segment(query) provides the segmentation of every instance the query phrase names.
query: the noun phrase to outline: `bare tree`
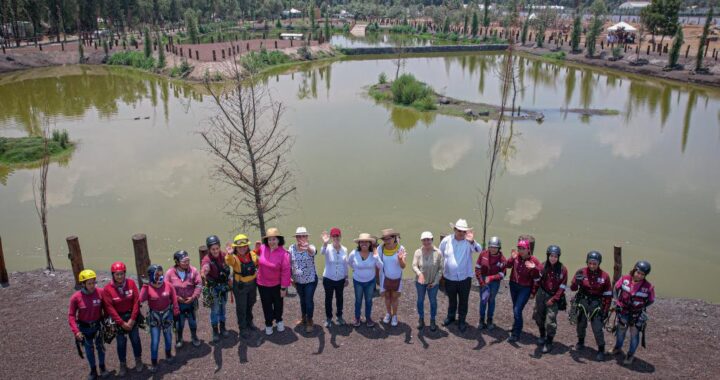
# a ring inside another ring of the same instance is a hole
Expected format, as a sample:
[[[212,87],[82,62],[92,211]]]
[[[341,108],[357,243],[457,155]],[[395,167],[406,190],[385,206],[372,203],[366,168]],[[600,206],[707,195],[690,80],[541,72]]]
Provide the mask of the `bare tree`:
[[[205,85],[218,109],[217,114],[209,119],[210,127],[201,134],[216,162],[214,178],[238,191],[230,202],[231,207],[228,214],[238,218],[244,228],[249,227],[257,227],[262,235],[266,230],[266,225],[282,215],[281,202],[296,190],[293,181],[293,177],[288,165],[287,156],[292,145],[292,140],[281,123],[284,109],[282,104],[273,100],[270,95],[268,87],[241,69],[237,62],[232,62],[230,67],[232,90],[222,92],[218,90],[206,79]]]
[[[50,159],[50,155],[48,146],[49,142],[49,128],[45,127],[42,134],[43,142],[43,156],[40,165],[40,176],[37,180],[33,177],[33,194],[36,211],[40,220],[43,235],[46,258],[46,269],[54,272],[54,266],[50,255],[48,229],[47,228],[47,177],[49,169]]]

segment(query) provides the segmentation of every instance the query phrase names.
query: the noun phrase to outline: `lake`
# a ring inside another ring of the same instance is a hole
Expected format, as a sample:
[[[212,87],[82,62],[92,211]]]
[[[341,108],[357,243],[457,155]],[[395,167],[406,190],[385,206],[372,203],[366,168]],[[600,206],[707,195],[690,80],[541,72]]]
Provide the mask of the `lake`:
[[[603,268],[612,274],[612,248],[621,244],[626,272],[637,259],[648,259],[653,265],[651,277],[660,295],[697,298],[720,303],[720,261],[715,250],[720,223],[720,98],[718,90],[551,63],[519,57],[516,105],[545,113],[544,122],[516,121],[506,127],[509,132],[492,196],[493,214],[488,234],[501,236],[508,256],[518,234],[529,233],[537,238],[536,254],[543,260],[545,247],[557,243],[563,250],[562,260],[572,272],[584,264],[585,254],[594,248],[604,254]],[[146,232],[152,260],[168,267],[174,250],[188,249],[197,264],[197,248],[209,234],[218,234],[224,242],[239,232],[236,221],[225,212],[233,192],[212,179],[213,163],[198,132],[208,128],[208,118],[217,111],[203,89],[128,70],[103,67],[72,66],[0,75],[0,136],[21,136],[41,131],[45,124],[52,129],[67,129],[79,146],[67,162],[50,166],[48,189],[50,245],[56,267],[68,268],[66,236],[79,235],[86,267],[106,270],[115,259],[133,263],[131,235]],[[294,140],[290,159],[298,191],[284,205],[286,215],[277,224],[289,239],[298,225],[309,227],[312,242],[320,245],[320,231],[336,226],[342,228],[346,247],[359,232],[377,233],[388,226],[399,231],[410,255],[419,247],[419,233],[428,229],[437,236],[450,233],[449,223],[465,217],[480,236],[480,193],[488,174],[490,138],[496,122],[473,121],[378,104],[364,93],[382,71],[392,78],[396,70],[392,59],[357,59],[303,66],[298,71],[269,75],[266,81],[274,97],[288,107],[283,120]],[[39,170],[0,168],[0,232],[9,271],[27,270],[45,266],[41,232],[33,201],[32,183]],[[499,104],[501,88],[498,72],[503,56],[491,53],[407,58],[403,69],[443,94],[468,101]],[[568,108],[613,109],[618,115],[590,117],[564,111]],[[244,231],[257,240],[259,231]]]

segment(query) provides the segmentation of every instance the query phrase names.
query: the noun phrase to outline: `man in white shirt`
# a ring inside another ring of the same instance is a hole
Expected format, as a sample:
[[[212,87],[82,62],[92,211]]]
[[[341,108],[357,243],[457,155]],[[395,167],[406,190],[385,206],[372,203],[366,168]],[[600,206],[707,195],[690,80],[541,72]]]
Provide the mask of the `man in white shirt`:
[[[475,242],[472,230],[464,219],[460,219],[454,224],[450,224],[455,233],[445,237],[439,245],[439,249],[444,259],[443,277],[445,281],[446,292],[449,298],[448,314],[442,325],[447,327],[455,322],[457,311],[458,329],[464,333],[467,328],[466,318],[468,310],[468,304],[471,287],[471,280],[474,275],[473,253],[482,251],[481,245]]]

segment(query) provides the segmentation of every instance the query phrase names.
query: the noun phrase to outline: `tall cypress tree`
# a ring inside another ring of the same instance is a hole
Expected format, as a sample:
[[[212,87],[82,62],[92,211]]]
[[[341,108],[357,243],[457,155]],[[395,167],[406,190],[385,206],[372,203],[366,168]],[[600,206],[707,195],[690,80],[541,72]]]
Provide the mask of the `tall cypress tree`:
[[[696,65],[695,70],[699,72],[702,68],[706,45],[710,27],[713,17],[713,7],[710,7],[703,30],[700,40],[696,60]]]

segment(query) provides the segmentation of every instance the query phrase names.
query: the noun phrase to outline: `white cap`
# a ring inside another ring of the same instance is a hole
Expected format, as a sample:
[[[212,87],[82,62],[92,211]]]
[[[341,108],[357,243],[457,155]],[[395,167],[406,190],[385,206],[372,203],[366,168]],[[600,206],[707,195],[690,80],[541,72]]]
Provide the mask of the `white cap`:
[[[297,228],[295,234],[297,236],[308,236],[309,234],[306,228],[306,227],[301,226]]]
[[[433,236],[431,232],[427,231],[423,232],[422,231],[421,237],[420,235],[421,240],[426,239],[433,239]]]

